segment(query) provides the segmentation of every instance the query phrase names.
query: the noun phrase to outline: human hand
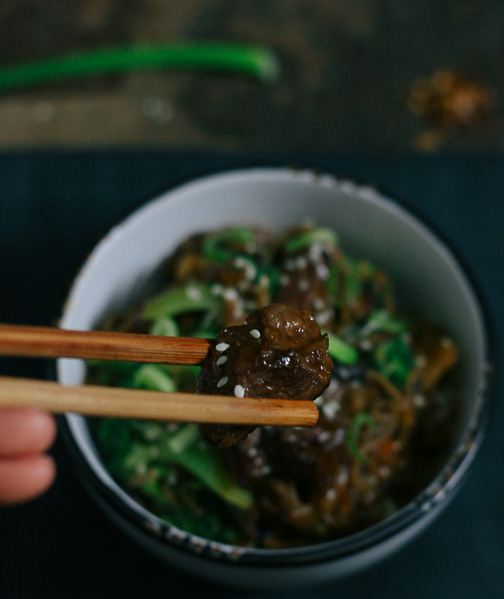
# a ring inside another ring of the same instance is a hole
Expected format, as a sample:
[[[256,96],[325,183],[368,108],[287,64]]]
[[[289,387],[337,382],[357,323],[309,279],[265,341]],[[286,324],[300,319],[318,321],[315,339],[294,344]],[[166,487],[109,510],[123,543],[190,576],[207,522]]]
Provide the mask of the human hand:
[[[27,501],[34,498],[47,490],[54,480],[56,471],[53,458],[44,453],[52,446],[56,436],[56,424],[54,419],[51,415],[39,410],[31,409],[0,409],[0,505],[7,505]]]

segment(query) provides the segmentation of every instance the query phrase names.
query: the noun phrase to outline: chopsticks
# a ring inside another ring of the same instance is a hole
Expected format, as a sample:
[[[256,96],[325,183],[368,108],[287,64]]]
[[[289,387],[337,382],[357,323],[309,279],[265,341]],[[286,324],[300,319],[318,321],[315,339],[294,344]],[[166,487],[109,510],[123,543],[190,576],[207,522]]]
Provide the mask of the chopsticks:
[[[170,393],[89,385],[77,386],[65,386],[55,382],[0,376],[0,407],[36,407],[56,413],[72,412],[93,416],[108,416],[188,422],[284,426],[313,426],[318,420],[318,410],[313,402],[302,400],[272,399],[195,394],[175,392]],[[74,331],[44,327],[32,327],[13,325],[0,325],[0,354],[14,356],[47,357],[51,358],[62,357],[189,365],[201,364],[210,346],[210,340],[200,339],[91,331]]]
[[[63,357],[90,360],[103,360],[190,365],[198,365],[204,360],[210,346],[209,340],[196,338],[172,337],[98,331],[77,331],[47,327],[36,327],[0,324],[0,355],[56,358]]]

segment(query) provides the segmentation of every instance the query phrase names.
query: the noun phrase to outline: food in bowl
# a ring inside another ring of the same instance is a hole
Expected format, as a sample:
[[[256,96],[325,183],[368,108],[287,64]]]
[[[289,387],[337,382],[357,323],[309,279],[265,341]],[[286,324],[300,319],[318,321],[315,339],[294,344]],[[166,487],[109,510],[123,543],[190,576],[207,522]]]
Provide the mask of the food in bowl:
[[[262,227],[243,225],[193,234],[166,259],[161,289],[150,298],[108,318],[101,326],[110,330],[216,338],[221,329],[241,324],[251,312],[278,302],[300,309],[309,309],[329,339],[329,351],[334,362],[331,383],[316,401],[320,411],[319,423],[313,428],[259,427],[234,446],[223,449],[205,443],[209,431],[195,425],[112,419],[96,420],[90,423],[98,450],[111,475],[134,498],[166,522],[201,537],[234,545],[264,548],[281,548],[320,543],[349,535],[386,518],[417,495],[436,474],[452,446],[451,424],[457,409],[456,384],[451,374],[459,356],[456,345],[441,329],[398,313],[392,280],[377,264],[347,255],[334,230],[302,223],[279,236]],[[98,363],[90,364],[87,380],[100,384],[153,389],[195,391],[198,385],[198,369],[192,367]]]

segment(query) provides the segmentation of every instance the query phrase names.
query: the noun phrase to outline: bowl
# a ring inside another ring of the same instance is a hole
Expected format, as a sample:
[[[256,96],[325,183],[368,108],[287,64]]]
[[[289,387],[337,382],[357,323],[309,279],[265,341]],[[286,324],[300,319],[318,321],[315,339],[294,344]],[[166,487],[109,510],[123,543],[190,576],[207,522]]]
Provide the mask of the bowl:
[[[198,537],[171,526],[139,504],[114,481],[100,459],[84,417],[67,413],[63,419],[69,450],[86,487],[114,522],[137,542],[176,567],[206,579],[248,588],[289,586],[332,580],[372,565],[401,548],[432,523],[448,505],[460,487],[478,451],[484,434],[487,406],[486,388],[489,354],[487,327],[480,302],[468,275],[444,242],[425,224],[403,206],[369,186],[302,169],[276,168],[254,168],[213,174],[181,185],[142,207],[117,226],[96,247],[75,279],[61,319],[61,328],[85,330],[95,328],[106,314],[117,311],[141,297],[154,283],[159,265],[184,238],[193,233],[244,222],[262,224],[280,232],[306,219],[337,229],[342,247],[351,255],[366,257],[391,274],[403,310],[420,313],[438,324],[455,339],[461,352],[457,375],[460,384],[459,411],[454,427],[454,440],[448,458],[426,487],[396,513],[369,528],[334,541],[285,549],[264,549],[233,546]],[[85,377],[85,363],[61,358],[57,365],[58,380],[65,385],[81,385]]]

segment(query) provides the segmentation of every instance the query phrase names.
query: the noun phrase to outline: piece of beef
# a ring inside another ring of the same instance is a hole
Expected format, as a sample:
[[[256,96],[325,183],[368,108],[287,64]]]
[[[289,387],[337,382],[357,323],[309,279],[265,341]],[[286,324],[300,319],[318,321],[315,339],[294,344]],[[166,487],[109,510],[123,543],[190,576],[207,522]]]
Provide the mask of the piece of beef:
[[[328,353],[328,340],[326,335],[322,335],[316,320],[309,310],[293,308],[282,304],[273,304],[255,312],[248,316],[244,325],[234,326],[223,329],[216,338],[202,366],[198,380],[198,392],[204,394],[236,395],[238,402],[241,397],[255,397],[315,400],[330,383],[332,361]],[[225,448],[243,439],[253,430],[254,426],[216,425],[201,425],[200,430],[204,439],[210,444]]]

